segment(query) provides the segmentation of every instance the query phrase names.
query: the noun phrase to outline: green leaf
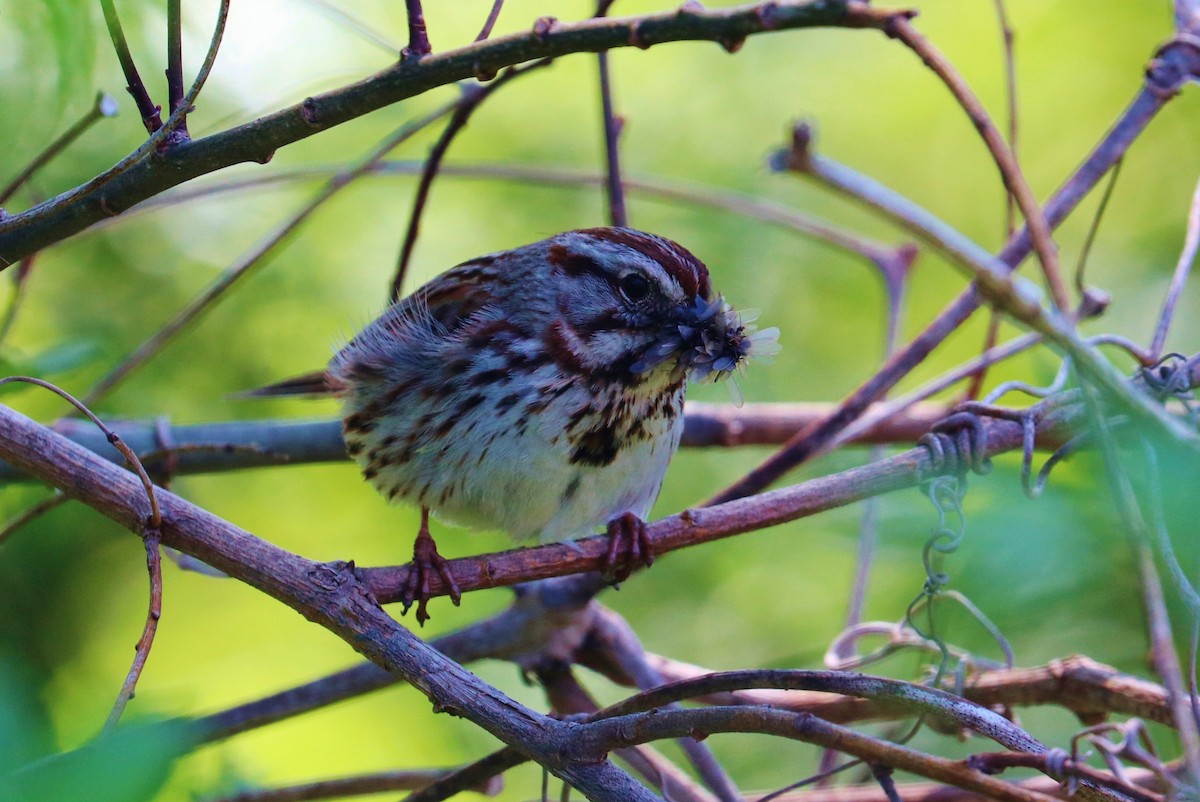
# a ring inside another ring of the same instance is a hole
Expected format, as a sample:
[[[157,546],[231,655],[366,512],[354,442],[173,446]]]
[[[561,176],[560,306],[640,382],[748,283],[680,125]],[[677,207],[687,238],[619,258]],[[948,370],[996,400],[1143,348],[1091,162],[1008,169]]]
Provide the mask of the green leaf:
[[[100,737],[75,750],[48,756],[0,776],[0,786],[4,799],[14,802],[71,802],[84,799],[94,802],[146,802],[154,797],[168,779],[173,762],[194,744],[194,731],[186,721],[175,720],[123,728],[110,735]]]

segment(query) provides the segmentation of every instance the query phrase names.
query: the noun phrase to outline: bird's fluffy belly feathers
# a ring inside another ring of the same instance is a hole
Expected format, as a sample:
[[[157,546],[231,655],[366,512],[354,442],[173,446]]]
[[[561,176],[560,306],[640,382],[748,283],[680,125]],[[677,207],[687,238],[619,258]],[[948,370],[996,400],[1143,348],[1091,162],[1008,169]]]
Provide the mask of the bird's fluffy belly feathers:
[[[682,428],[683,385],[644,395],[613,387],[600,391],[546,369],[538,371],[542,380],[528,383],[524,394],[515,388],[510,393],[502,379],[482,393],[453,392],[431,417],[426,403],[413,403],[415,394],[431,392],[418,381],[385,400],[368,385],[358,387],[347,399],[345,432],[348,449],[377,490],[392,500],[405,500],[429,507],[437,517],[462,526],[504,530],[519,540],[557,541],[585,536],[624,511],[645,517],[657,495],[668,464],[678,446]],[[367,421],[386,410],[387,430]],[[368,407],[374,415],[355,415]],[[664,371],[659,380],[670,381]]]

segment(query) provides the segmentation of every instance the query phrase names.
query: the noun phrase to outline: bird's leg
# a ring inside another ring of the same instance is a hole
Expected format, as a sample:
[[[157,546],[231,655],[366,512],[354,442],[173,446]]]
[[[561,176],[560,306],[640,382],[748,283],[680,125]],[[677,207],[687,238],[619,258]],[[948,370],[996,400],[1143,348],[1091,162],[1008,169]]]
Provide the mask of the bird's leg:
[[[449,569],[448,562],[439,554],[435,541],[431,535],[428,526],[429,508],[421,507],[421,523],[413,548],[413,567],[406,581],[402,597],[404,606],[403,613],[407,613],[413,602],[417,602],[416,620],[421,627],[429,618],[426,608],[430,595],[430,578],[435,569],[444,583],[454,605],[460,605],[461,593]]]
[[[607,532],[609,539],[609,548],[603,564],[603,575],[615,584],[628,578],[634,569],[643,565],[649,567],[654,561],[653,545],[648,535],[646,523],[632,512],[625,512],[609,521],[607,527]],[[624,559],[618,559],[624,550]]]

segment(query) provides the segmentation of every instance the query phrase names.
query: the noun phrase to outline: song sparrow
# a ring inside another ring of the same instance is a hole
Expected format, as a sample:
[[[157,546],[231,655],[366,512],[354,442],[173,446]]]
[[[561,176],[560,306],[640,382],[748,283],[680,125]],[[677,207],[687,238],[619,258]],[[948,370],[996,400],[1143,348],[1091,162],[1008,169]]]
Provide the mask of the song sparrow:
[[[728,378],[750,355],[774,352],[775,328],[756,333],[712,289],[707,268],[687,250],[664,238],[625,228],[596,228],[563,233],[530,245],[473,259],[445,272],[388,309],[334,356],[325,372],[263,389],[262,394],[329,391],[343,398],[345,446],[372,485],[388,499],[415,502],[423,511],[404,608],[418,600],[417,621],[424,623],[431,571],[438,570],[457,605],[459,592],[428,530],[428,514],[465,526],[505,530],[518,540],[563,541],[587,535],[607,522],[611,540],[607,568],[615,571],[619,544],[628,541],[624,573],[640,561],[652,562],[644,521],[680,441],[685,381]]]

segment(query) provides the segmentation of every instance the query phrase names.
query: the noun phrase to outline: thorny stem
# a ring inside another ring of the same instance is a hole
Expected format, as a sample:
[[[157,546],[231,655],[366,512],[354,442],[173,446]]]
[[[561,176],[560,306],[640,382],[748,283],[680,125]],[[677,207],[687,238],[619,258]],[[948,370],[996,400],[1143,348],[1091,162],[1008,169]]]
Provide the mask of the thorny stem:
[[[526,66],[511,68],[497,79],[486,85],[467,86],[443,132],[433,147],[422,171],[390,289],[390,300],[394,302],[401,297],[403,284],[420,229],[420,223],[433,182],[452,141],[465,126],[473,114],[486,99],[515,78],[551,64],[552,60],[546,59]]]
[[[162,128],[160,109],[151,99],[134,62],[118,16],[113,0],[99,0],[110,36],[127,84],[127,90],[134,101],[147,133],[152,134]]]
[[[355,166],[332,177],[306,204],[232,264],[198,296],[96,383],[84,400],[91,405],[105,397],[131,374],[157,355],[173,338],[209,311],[237,281],[265,261],[268,255],[322,205],[363,174],[396,147],[455,108],[457,104],[451,102],[420,118],[408,122],[390,135]]]
[[[1188,219],[1185,243],[1176,266],[1172,281],[1163,305],[1156,330],[1148,353],[1153,360],[1162,356],[1167,336],[1178,300],[1184,289],[1200,243],[1200,181],[1198,181],[1191,203]]]
[[[118,108],[115,98],[101,91],[96,97],[92,107],[64,132],[32,160],[0,192],[0,206],[8,201],[29,179],[39,169],[64,150],[90,128],[94,123],[103,118],[116,116]]]

